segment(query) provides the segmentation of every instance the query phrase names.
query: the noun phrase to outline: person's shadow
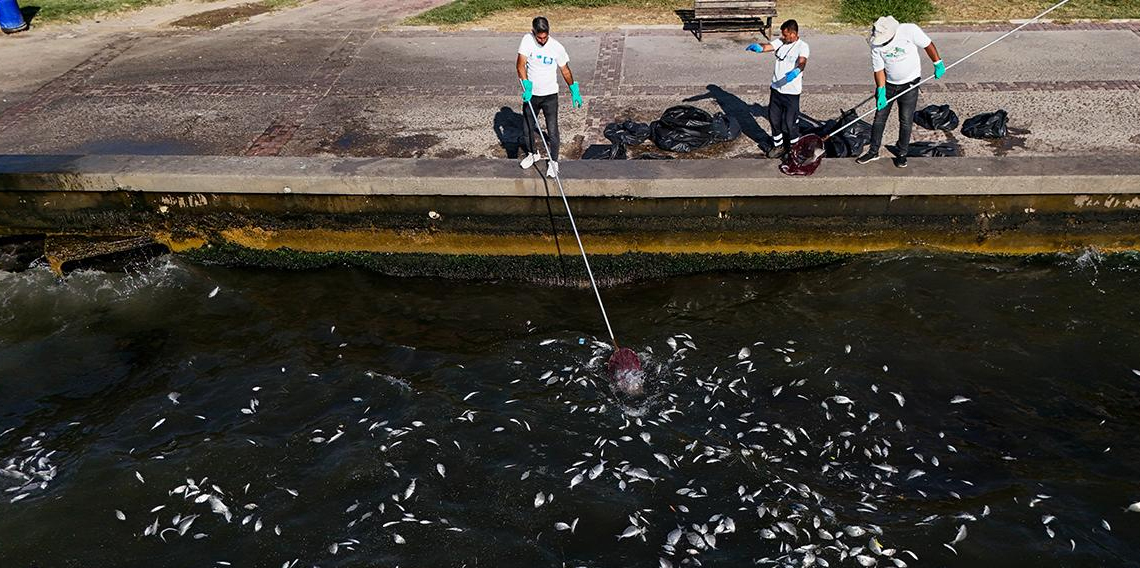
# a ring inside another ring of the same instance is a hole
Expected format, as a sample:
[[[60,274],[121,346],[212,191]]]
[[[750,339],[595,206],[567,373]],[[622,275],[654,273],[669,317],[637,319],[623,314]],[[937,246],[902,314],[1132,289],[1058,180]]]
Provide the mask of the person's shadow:
[[[685,102],[709,99],[715,100],[725,114],[736,119],[741,126],[741,131],[758,145],[765,153],[773,147],[773,139],[759,124],[756,119],[757,115],[763,117],[767,115],[767,107],[756,103],[750,104],[733,94],[714,84],[710,84],[706,86],[708,93],[684,99]]]
[[[33,6],[24,6],[20,7],[20,11],[22,16],[24,20],[29,26],[32,24],[32,20],[36,17],[41,10],[40,6],[31,5]]]
[[[517,159],[524,141],[523,116],[512,108],[504,106],[494,116],[493,128],[501,146],[506,152],[508,158]]]

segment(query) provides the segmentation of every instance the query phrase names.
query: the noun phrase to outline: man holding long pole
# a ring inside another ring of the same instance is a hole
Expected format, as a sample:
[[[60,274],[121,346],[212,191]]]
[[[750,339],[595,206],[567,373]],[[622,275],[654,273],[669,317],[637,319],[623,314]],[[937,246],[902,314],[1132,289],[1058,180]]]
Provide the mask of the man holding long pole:
[[[547,134],[549,138],[548,177],[555,178],[558,174],[559,131],[558,126],[558,75],[559,71],[571,91],[573,109],[583,105],[578,83],[574,81],[569,65],[569,56],[560,42],[550,37],[550,27],[547,18],[539,16],[532,20],[532,32],[524,36],[520,44],[516,61],[517,73],[522,86],[523,116],[526,155],[519,164],[523,169],[529,168],[541,157],[534,141],[534,129],[529,118],[531,110],[526,107],[530,104],[536,114],[540,112],[545,116]]]
[[[869,150],[855,161],[861,165],[879,159],[878,153],[886,123],[890,114],[890,106],[887,101],[915,86],[921,79],[921,60],[918,54],[920,49],[924,50],[934,63],[935,79],[941,78],[946,69],[933,42],[918,25],[909,23],[901,24],[892,16],[883,16],[876,21],[869,39],[877,102]],[[899,122],[898,156],[893,160],[896,167],[903,168],[907,166],[907,155],[913,124],[913,117],[919,97],[919,88],[913,88],[898,98]]]

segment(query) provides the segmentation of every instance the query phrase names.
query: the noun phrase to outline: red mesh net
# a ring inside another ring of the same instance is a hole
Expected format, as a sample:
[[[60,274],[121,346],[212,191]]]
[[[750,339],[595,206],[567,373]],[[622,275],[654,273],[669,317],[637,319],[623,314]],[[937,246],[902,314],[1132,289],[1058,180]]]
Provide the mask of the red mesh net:
[[[637,354],[632,350],[628,348],[620,348],[612,354],[607,364],[607,369],[612,376],[617,376],[622,373],[641,371],[641,363]]]
[[[819,135],[810,134],[802,137],[794,143],[789,151],[784,154],[780,167],[780,171],[788,175],[797,176],[807,176],[813,174],[822,161],[825,153],[824,141]]]

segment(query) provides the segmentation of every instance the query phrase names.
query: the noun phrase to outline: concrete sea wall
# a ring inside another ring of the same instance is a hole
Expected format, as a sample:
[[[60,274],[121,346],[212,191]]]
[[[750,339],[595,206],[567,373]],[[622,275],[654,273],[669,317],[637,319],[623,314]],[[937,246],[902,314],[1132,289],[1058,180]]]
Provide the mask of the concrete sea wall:
[[[433,160],[342,158],[260,158],[197,156],[1,156],[0,161],[0,236],[42,235],[48,258],[60,272],[85,259],[156,245],[204,261],[298,267],[353,263],[391,274],[522,278],[559,281],[579,275],[577,249],[555,184],[506,160]],[[827,262],[852,254],[895,249],[926,248],[968,253],[1023,254],[1058,252],[1091,247],[1111,252],[1140,249],[1140,162],[1127,157],[1111,158],[955,158],[912,160],[911,169],[897,170],[886,161],[861,167],[848,160],[827,160],[814,177],[788,178],[777,172],[773,162],[758,160],[585,161],[563,163],[563,180],[592,262],[612,281],[693,271],[797,268]]]

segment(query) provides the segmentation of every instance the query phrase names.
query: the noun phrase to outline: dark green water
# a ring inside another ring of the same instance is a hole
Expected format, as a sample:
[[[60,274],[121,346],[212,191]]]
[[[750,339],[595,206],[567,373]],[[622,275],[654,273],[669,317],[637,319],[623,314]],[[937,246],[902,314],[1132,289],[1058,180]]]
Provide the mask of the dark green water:
[[[77,273],[60,282],[44,270],[0,274],[0,463],[0,554],[3,567],[204,566],[557,566],[760,565],[1089,567],[1138,565],[1140,514],[1124,510],[1140,499],[1140,298],[1135,260],[1090,255],[1033,261],[916,255],[872,256],[807,271],[693,276],[625,286],[604,291],[619,339],[642,352],[650,367],[645,398],[628,399],[612,391],[599,368],[608,353],[587,341],[603,329],[588,291],[522,285],[385,278],[353,269],[294,272],[210,268],[165,258],[134,274]]]

